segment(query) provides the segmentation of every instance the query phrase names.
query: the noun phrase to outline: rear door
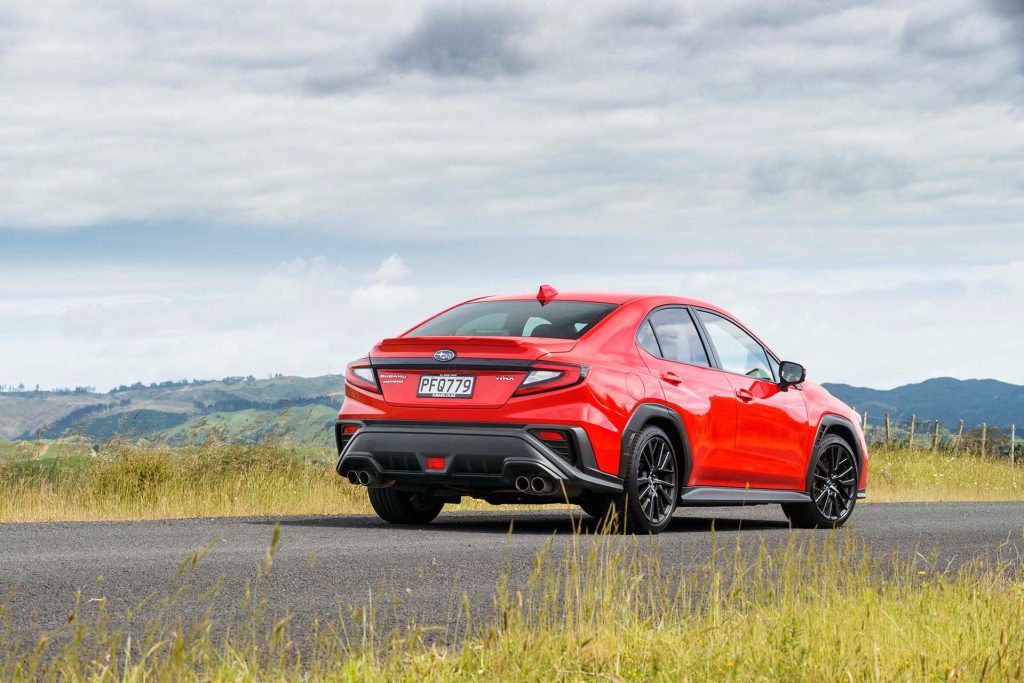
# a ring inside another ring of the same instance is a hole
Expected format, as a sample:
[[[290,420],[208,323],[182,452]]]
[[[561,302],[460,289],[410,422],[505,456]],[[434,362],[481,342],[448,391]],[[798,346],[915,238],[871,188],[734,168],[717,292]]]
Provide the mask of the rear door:
[[[761,344],[734,321],[711,311],[696,309],[695,314],[703,329],[721,368],[733,388],[737,412],[734,467],[735,485],[753,488],[804,489],[807,461],[804,445],[807,423],[806,405],[800,387],[781,388],[777,381],[778,363]]]
[[[684,419],[692,450],[692,468],[689,482],[683,484],[692,486],[728,486],[734,483],[732,466],[736,424],[736,409],[732,387],[723,373],[712,368],[709,357],[689,311],[684,307],[671,306],[655,309],[639,328],[637,339],[644,361],[661,382],[666,399]]]

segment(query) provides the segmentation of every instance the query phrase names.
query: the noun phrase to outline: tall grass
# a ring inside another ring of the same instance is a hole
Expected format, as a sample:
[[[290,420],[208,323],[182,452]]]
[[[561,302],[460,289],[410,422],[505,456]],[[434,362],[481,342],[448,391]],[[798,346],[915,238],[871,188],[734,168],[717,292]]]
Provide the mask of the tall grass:
[[[925,559],[900,560],[875,557],[848,535],[792,536],[779,551],[720,549],[708,563],[683,553],[678,564],[666,568],[645,539],[575,536],[558,549],[550,542],[538,556],[535,569],[523,587],[515,588],[507,576],[496,586],[493,616],[480,625],[457,619],[442,629],[441,644],[429,644],[435,629],[411,624],[384,634],[376,629],[373,609],[354,608],[347,619],[315,625],[311,632],[294,632],[286,610],[274,608],[261,596],[272,567],[273,549],[252,579],[247,597],[233,620],[207,608],[208,594],[189,620],[170,616],[190,592],[179,586],[133,640],[103,611],[89,618],[79,605],[65,628],[25,645],[0,637],[0,679],[13,681],[43,679],[108,681],[177,680],[227,681],[418,680],[764,680],[768,681],[1017,680],[1024,678],[1024,572],[1019,564],[974,564],[954,570],[938,567]],[[182,584],[200,558],[196,555],[184,564]]]
[[[933,501],[988,501],[1024,499],[1024,462],[1012,467],[1007,456],[984,456],[976,454],[954,454],[947,451],[934,452],[926,449],[889,449],[882,447],[870,451],[868,500],[878,502]]]
[[[238,515],[294,514],[336,514],[368,511],[364,493],[343,483],[331,467],[333,453],[280,440],[248,445],[233,445],[210,441],[200,446],[177,448],[113,440],[94,456],[80,451],[52,457],[12,459],[0,462],[0,521],[34,521],[100,519],[138,519]]]
[[[89,446],[74,442],[10,444],[0,456],[0,522],[25,521],[171,518],[238,515],[329,514],[372,513],[364,489],[350,485],[334,472],[335,452],[331,449],[275,439],[249,445],[227,444],[212,438],[199,445],[176,447],[125,440],[111,441],[94,454]],[[907,501],[1024,500],[1024,464],[1011,469],[1008,459],[921,451],[877,449],[871,453],[867,502]],[[489,507],[484,503],[465,498],[464,507],[477,509]]]

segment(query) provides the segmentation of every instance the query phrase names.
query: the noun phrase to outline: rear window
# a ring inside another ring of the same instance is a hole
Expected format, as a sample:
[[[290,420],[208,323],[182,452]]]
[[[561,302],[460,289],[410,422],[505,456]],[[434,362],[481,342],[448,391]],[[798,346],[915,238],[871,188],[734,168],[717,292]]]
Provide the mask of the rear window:
[[[573,301],[552,301],[543,306],[535,300],[473,302],[460,305],[419,326],[405,336],[410,337],[433,336],[494,336],[578,339],[614,309],[614,304]]]

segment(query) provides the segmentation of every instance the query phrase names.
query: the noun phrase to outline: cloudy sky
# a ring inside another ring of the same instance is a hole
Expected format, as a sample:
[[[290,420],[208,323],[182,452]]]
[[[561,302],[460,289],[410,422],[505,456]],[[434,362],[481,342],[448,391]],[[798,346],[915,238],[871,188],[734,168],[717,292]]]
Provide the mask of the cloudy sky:
[[[440,307],[473,295],[533,290],[543,281],[564,290],[591,288],[678,293],[719,303],[743,318],[785,357],[805,363],[813,379],[886,387],[939,375],[1024,380],[1024,0],[611,2],[563,3],[400,2],[210,3],[0,0],[0,384],[109,386],[174,378],[337,372],[376,339],[395,333]]]

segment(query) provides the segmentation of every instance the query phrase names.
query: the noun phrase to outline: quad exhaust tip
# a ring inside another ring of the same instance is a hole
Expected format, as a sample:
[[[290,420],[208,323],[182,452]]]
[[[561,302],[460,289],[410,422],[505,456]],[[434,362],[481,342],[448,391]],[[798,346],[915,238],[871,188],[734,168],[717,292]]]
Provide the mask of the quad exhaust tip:
[[[358,479],[359,483],[365,486],[370,484],[371,478],[369,472],[364,470],[358,472]]]
[[[359,477],[357,472],[351,469],[347,474],[348,481],[352,484],[359,484]]]
[[[530,482],[531,491],[538,494],[543,493],[547,493],[550,489],[548,481],[540,476],[535,476]]]
[[[515,480],[514,484],[517,490],[524,493],[529,492],[531,488],[530,480],[526,476],[520,475]]]

